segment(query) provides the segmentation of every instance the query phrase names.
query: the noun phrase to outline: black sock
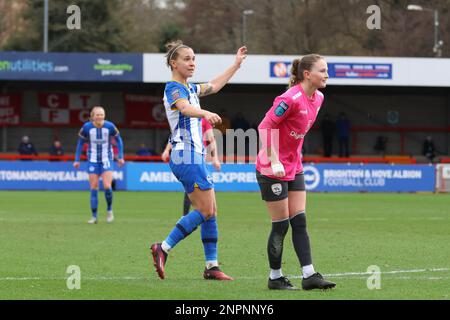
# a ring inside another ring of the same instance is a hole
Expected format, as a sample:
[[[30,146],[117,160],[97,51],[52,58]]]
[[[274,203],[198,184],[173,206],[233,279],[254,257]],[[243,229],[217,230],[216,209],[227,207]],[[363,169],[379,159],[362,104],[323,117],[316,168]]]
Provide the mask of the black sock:
[[[293,245],[299,260],[301,266],[304,266],[312,264],[311,250],[309,237],[307,231],[306,220],[306,216],[304,211],[291,218],[290,222],[292,229],[292,237]]]
[[[272,222],[272,228],[271,232],[269,236],[267,248],[270,268],[276,270],[281,268],[283,245],[284,239],[289,227],[289,220],[288,219],[276,222]]]
[[[189,197],[187,193],[184,193],[183,211],[183,216],[184,216],[190,212],[190,208],[191,204]]]

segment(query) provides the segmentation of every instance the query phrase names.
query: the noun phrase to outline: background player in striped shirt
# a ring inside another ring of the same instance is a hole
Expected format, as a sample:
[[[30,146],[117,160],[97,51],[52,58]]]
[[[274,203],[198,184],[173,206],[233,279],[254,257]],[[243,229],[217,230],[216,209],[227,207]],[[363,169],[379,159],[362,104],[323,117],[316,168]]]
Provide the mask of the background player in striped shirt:
[[[107,222],[112,222],[114,218],[112,207],[113,197],[112,187],[114,158],[113,147],[111,143],[112,137],[115,137],[118,149],[118,165],[122,167],[124,163],[123,150],[123,143],[117,128],[113,123],[105,120],[105,110],[99,106],[95,106],[91,111],[90,116],[91,120],[83,125],[79,132],[79,137],[76,150],[75,161],[73,165],[77,170],[80,165],[80,157],[84,142],[88,143],[87,155],[90,190],[90,201],[92,214],[92,218],[87,222],[90,224],[97,224],[98,195],[99,179],[101,177],[103,181],[103,185],[107,204]]]
[[[193,76],[195,69],[195,55],[193,50],[179,41],[167,43],[167,64],[172,70],[172,80],[166,84],[164,99],[165,108],[171,131],[170,143],[173,145],[169,164],[173,173],[183,185],[195,209],[181,218],[165,240],[161,243],[154,243],[151,247],[155,267],[161,279],[165,278],[165,265],[168,253],[179,242],[190,234],[200,225],[202,240],[204,244],[206,260],[206,267],[203,274],[204,279],[225,280],[233,280],[228,276],[219,269],[217,257],[217,247],[218,231],[216,217],[216,201],[212,179],[206,167],[202,139],[201,119],[203,118],[213,125],[222,121],[217,114],[201,109],[199,101],[200,97],[216,93],[224,86],[240,67],[247,54],[246,46],[239,48],[234,63],[223,73],[208,83],[198,84],[187,83],[187,79]]]
[[[262,146],[257,158],[256,167],[257,180],[261,190],[262,199],[265,200],[272,222],[272,228],[268,241],[267,247],[269,263],[271,269],[268,282],[269,289],[296,289],[282,273],[281,266],[282,260],[283,242],[290,224],[292,228],[292,242],[302,268],[302,288],[306,290],[315,289],[326,289],[334,287],[334,283],[324,280],[322,276],[313,269],[310,244],[306,226],[306,195],[301,152],[304,139],[309,129],[313,126],[324,99],[323,94],[317,89],[325,87],[328,76],[327,62],[318,54],[305,55],[302,59],[295,59],[292,64],[290,84],[287,91],[275,99],[273,104],[258,128]]]

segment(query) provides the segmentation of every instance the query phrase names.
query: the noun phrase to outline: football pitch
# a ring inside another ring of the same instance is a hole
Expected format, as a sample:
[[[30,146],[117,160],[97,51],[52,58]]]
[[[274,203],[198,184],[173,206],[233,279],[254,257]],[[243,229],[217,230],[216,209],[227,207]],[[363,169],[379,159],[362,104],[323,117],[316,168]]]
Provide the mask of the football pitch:
[[[115,192],[114,197],[115,222],[106,224],[104,193],[99,193],[99,225],[85,224],[90,216],[88,192],[23,192],[0,192],[0,299],[183,299],[235,300],[340,299],[450,299],[450,195],[438,194],[351,194],[309,193],[307,207],[308,226],[315,269],[338,285],[332,291],[269,291],[267,287],[268,267],[266,248],[270,222],[265,206],[258,193],[217,193],[219,234],[219,260],[224,271],[234,277],[235,281],[203,281],[204,258],[199,229],[181,243],[170,254],[166,267],[166,280],[159,280],[153,267],[149,250],[150,244],[164,239],[181,215],[183,193],[133,192]],[[283,273],[289,277],[294,285],[301,286],[301,273],[288,231],[284,245]],[[68,271],[68,266],[78,266],[80,273],[80,288],[69,289],[73,273]],[[368,266],[377,266],[381,273],[377,274],[368,273]],[[379,288],[369,289],[367,283]]]

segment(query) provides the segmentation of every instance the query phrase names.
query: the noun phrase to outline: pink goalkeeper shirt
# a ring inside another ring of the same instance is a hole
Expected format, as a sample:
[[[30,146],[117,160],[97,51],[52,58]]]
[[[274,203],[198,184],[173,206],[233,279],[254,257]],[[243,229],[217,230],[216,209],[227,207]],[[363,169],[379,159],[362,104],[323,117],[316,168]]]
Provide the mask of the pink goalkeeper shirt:
[[[202,138],[204,147],[206,148],[209,144],[208,139],[207,141],[206,136],[205,134],[208,130],[213,129],[212,125],[204,118],[203,117],[201,121],[202,127]]]
[[[295,175],[303,171],[301,152],[304,138],[309,130],[313,125],[316,119],[324,98],[323,94],[317,89],[309,100],[300,83],[298,84],[276,98],[272,106],[261,123],[258,128],[262,143],[262,147],[258,155],[256,163],[256,169],[263,175],[272,178],[285,181],[290,181],[295,179]],[[268,145],[275,150],[285,170],[285,176],[280,178],[273,176],[270,160],[268,158],[266,149]],[[272,129],[267,132],[267,128]],[[271,136],[271,140],[267,139]]]

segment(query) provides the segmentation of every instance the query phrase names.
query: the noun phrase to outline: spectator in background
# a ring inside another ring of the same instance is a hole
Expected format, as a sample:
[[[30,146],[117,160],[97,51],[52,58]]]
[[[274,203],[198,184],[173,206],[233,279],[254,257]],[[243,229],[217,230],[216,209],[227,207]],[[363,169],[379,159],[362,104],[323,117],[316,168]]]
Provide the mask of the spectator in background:
[[[332,153],[333,143],[334,134],[335,130],[335,124],[332,120],[330,115],[327,112],[320,124],[323,140],[323,145],[324,157],[331,157]]]
[[[86,157],[87,157],[88,147],[89,149],[89,144],[90,143],[86,142],[82,145],[82,155]]]
[[[430,162],[434,162],[433,161],[436,155],[435,152],[435,148],[434,143],[431,136],[427,136],[423,144],[423,149],[422,153],[425,157],[429,159]]]
[[[18,153],[21,155],[35,155],[37,156],[38,154],[34,146],[34,145],[30,140],[28,136],[23,136],[19,145],[18,149]],[[25,160],[27,159],[22,159]]]
[[[60,141],[56,139],[56,140],[53,141],[53,143],[49,149],[49,152],[50,156],[62,156],[64,155],[64,151],[62,147],[62,145]],[[61,159],[56,158],[54,159],[50,159],[50,161],[58,161]]]
[[[117,161],[118,159],[119,152],[118,143],[116,139],[116,137],[112,136],[111,139],[111,144],[113,151],[113,157],[114,161]]]
[[[244,117],[242,113],[243,112],[239,112],[234,116],[236,117],[232,120],[231,125],[234,130],[239,129],[241,129],[245,131],[249,129],[250,128],[250,124],[249,123]]]
[[[339,157],[349,157],[349,149],[350,127],[350,123],[345,112],[341,112],[337,121],[336,122],[337,135],[338,139],[339,149]]]
[[[141,156],[152,156],[156,155],[156,152],[153,150],[149,148],[143,143],[142,144],[141,142],[140,147],[136,153],[136,155]]]
[[[243,116],[242,112],[238,112],[235,116],[231,123],[232,129],[236,130],[238,129],[242,129],[245,133],[249,128],[250,130],[250,125],[248,121]],[[249,139],[245,139],[244,146],[244,154],[238,154],[238,141],[237,136],[235,136],[234,141],[234,154],[238,156],[244,156],[248,157],[250,152],[249,141]]]
[[[227,146],[226,137],[226,131],[227,129],[231,129],[231,122],[225,109],[222,109],[219,114],[220,118],[221,116],[222,122],[220,123],[215,123],[214,128],[218,130],[222,133],[222,147],[223,155],[226,156],[232,156],[226,154],[226,144]]]
[[[223,135],[225,135],[227,129],[231,129],[231,122],[228,116],[228,114],[226,110],[224,109],[222,109],[219,114],[223,122],[215,124],[215,128],[221,131]]]
[[[386,152],[388,139],[386,136],[377,136],[374,147],[374,150],[383,155],[384,156]]]

